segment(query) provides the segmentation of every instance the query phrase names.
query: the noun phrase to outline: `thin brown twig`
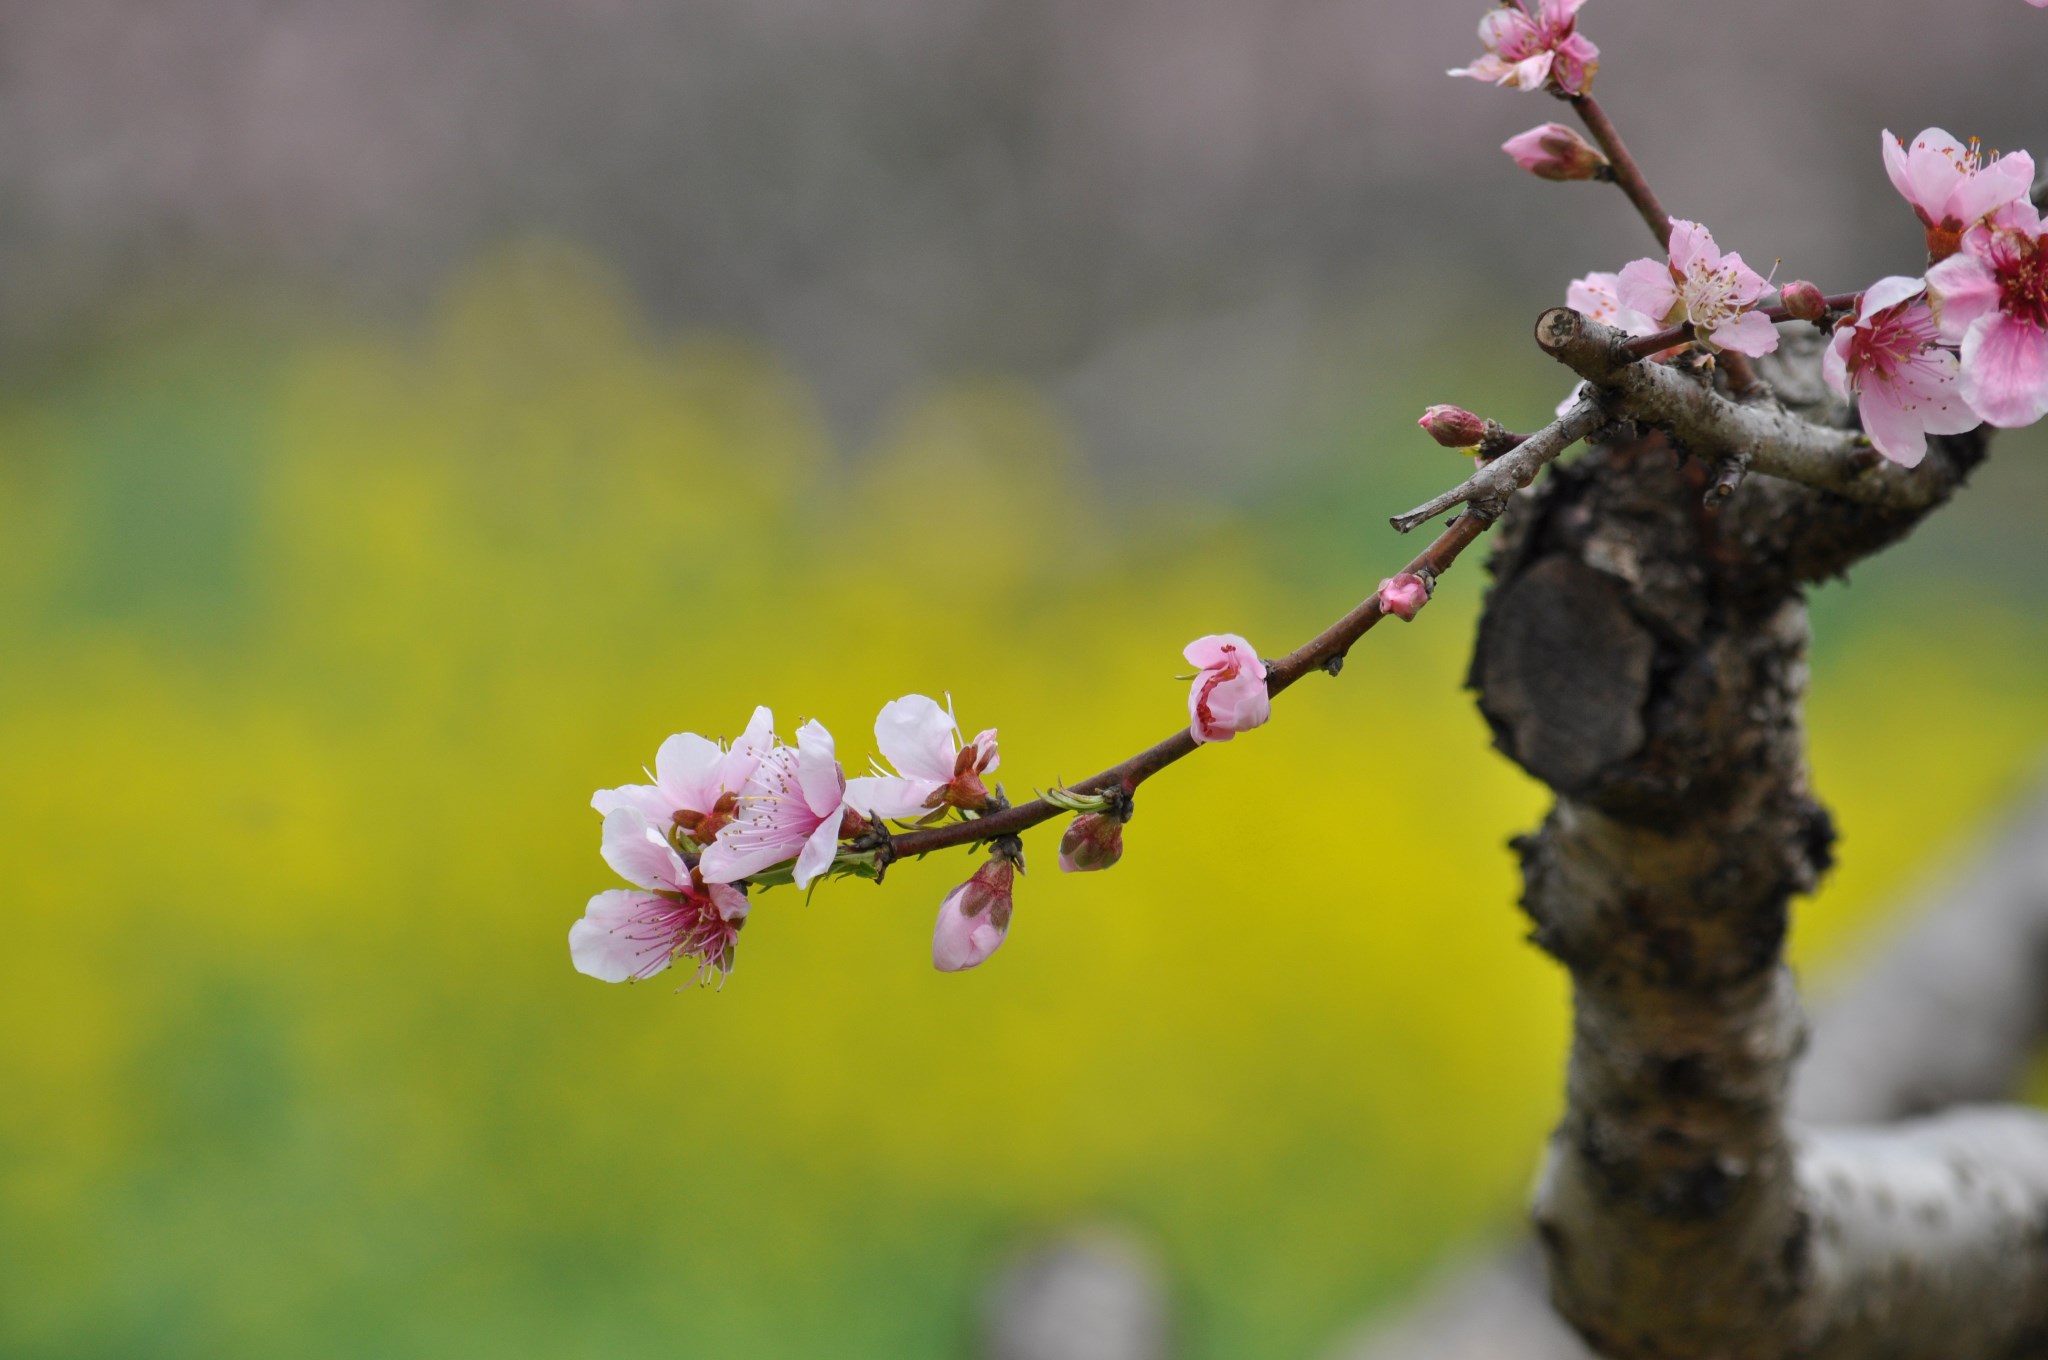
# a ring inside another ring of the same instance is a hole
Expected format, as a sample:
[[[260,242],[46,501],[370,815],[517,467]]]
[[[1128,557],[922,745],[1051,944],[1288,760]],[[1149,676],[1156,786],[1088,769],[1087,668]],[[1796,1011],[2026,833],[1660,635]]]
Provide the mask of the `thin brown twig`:
[[[1656,236],[1660,246],[1667,246],[1672,229],[1671,220],[1625,145],[1613,123],[1590,93],[1570,97],[1570,103],[1610,162],[1613,182],[1620,187]]]
[[[891,836],[889,856],[898,859],[1015,834],[1063,814],[1064,810],[1041,797],[979,818]],[[1319,670],[1333,671],[1358,640],[1384,617],[1377,591],[1314,638],[1281,659],[1268,663],[1268,695],[1277,696],[1307,674]],[[1144,780],[1198,749],[1189,728],[1185,728],[1118,764],[1065,788],[1077,794],[1098,794],[1114,790],[1133,791]],[[1404,569],[1433,578],[1448,570],[1461,553],[1492,525],[1492,518],[1470,511],[1454,521]]]

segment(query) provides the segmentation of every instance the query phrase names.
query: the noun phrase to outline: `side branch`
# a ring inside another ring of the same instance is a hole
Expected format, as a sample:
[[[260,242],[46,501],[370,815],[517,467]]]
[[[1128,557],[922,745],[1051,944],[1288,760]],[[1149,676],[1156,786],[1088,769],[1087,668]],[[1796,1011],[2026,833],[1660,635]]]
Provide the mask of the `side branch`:
[[[1530,484],[1540,470],[1576,442],[1587,437],[1608,421],[1601,402],[1590,397],[1580,400],[1558,420],[1527,437],[1509,451],[1481,465],[1466,481],[1408,512],[1392,517],[1391,524],[1404,534],[1457,505],[1468,504],[1489,522],[1504,513],[1509,497]]]
[[[1632,351],[1630,336],[1566,308],[1553,308],[1538,318],[1535,336],[1540,347],[1592,384],[1611,415],[1666,430],[1681,447],[1714,456],[1746,451],[1752,471],[1828,491],[1862,505],[1891,510],[1921,510],[1940,503],[1950,491],[1950,479],[1932,464],[1908,470],[1885,461],[1859,434],[1814,425],[1774,403],[1738,404],[1669,366],[1641,361]]]

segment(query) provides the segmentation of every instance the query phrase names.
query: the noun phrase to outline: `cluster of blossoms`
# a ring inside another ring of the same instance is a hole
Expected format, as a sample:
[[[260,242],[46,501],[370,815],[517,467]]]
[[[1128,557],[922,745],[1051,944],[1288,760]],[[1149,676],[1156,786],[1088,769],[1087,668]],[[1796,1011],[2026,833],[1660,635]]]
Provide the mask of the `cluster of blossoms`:
[[[633,887],[598,892],[568,935],[577,970],[610,983],[643,980],[687,959],[696,965],[688,982],[723,980],[732,969],[737,938],[749,915],[749,891],[787,883],[804,890],[829,873],[880,879],[894,853],[889,824],[926,829],[957,818],[970,822],[1008,809],[1005,794],[985,781],[999,766],[998,733],[992,728],[964,741],[950,704],[911,694],[884,705],[874,723],[875,743],[883,758],[869,774],[847,778],[830,732],[814,720],[800,726],[793,746],[777,739],[771,710],[758,707],[742,735],[726,745],[689,732],[669,737],[659,748],[649,783],[599,790],[590,802],[603,817],[602,856]],[[1013,914],[1015,877],[1024,867],[1018,836],[998,830],[984,837],[990,857],[942,900],[933,935],[933,964],[947,972],[975,968],[1004,943]],[[1265,723],[1271,715],[1267,665],[1244,637],[1211,634],[1187,646],[1185,656],[1198,667],[1189,692],[1190,735],[1196,743],[1224,741]],[[1099,871],[1119,862],[1132,799],[1129,785],[1098,794],[1055,789],[1046,803],[1075,814],[1058,847],[1063,872]],[[1410,620],[1428,599],[1433,582],[1405,572],[1381,584],[1383,612]]]
[[[1709,229],[1694,221],[1671,219],[1665,256],[1633,260],[1616,273],[1590,272],[1568,285],[1567,306],[1638,338],[1683,328],[1682,344],[1756,357],[1778,348],[1777,320],[1804,320],[1833,329],[1822,372],[1836,392],[1855,403],[1865,432],[1882,455],[1907,467],[1922,461],[1928,436],[1961,433],[1982,422],[2005,428],[2029,424],[2048,414],[2048,236],[2029,196],[2036,167],[2026,153],[1986,156],[1978,146],[1931,127],[1909,142],[1883,133],[1885,171],[1925,228],[1929,267],[1924,277],[1893,276],[1871,285],[1842,313],[1832,313],[1813,284],[1787,283],[1767,315],[1772,283],[1735,253],[1722,253]],[[1479,30],[1486,52],[1470,65],[1450,72],[1525,91],[1544,89],[1573,100],[1598,135],[1609,137],[1588,94],[1598,51],[1576,28],[1580,0],[1512,0],[1487,14]],[[1550,180],[1614,179],[1617,171],[1607,152],[1559,123],[1546,123],[1508,140],[1503,150],[1528,172]]]

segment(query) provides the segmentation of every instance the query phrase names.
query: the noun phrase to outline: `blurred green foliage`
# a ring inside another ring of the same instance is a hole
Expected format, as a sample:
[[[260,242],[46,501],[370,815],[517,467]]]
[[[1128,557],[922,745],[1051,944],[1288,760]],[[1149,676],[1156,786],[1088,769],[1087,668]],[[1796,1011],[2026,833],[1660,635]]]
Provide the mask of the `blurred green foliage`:
[[[1337,682],[1303,684],[1267,727],[1148,785],[1116,872],[1063,879],[1041,830],[1009,945],[979,973],[940,977],[927,962],[932,915],[965,858],[902,864],[887,882],[761,897],[723,993],[605,987],[570,971],[565,930],[607,875],[588,791],[629,780],[671,730],[731,733],[756,701],[826,721],[858,764],[882,700],[951,690],[968,729],[1000,724],[1011,791],[1089,772],[1184,720],[1180,645],[1224,628],[1278,651],[1344,608],[1404,554],[1381,517],[1458,466],[1405,428],[1420,377],[1471,357],[1441,350],[1382,373],[1377,415],[1335,425],[1253,514],[1106,507],[1054,408],[1022,385],[968,377],[916,396],[870,449],[842,457],[793,377],[742,344],[649,336],[606,273],[571,249],[528,246],[478,264],[420,336],[214,324],[110,346],[0,405],[0,850],[7,912],[0,985],[0,1354],[27,1357],[515,1356],[934,1357],[967,1354],[981,1282],[1022,1234],[1091,1215],[1133,1222],[1161,1244],[1196,1357],[1304,1356],[1472,1236],[1509,1221],[1556,1103],[1564,1020],[1560,977],[1522,943],[1506,837],[1541,814],[1540,792],[1495,755],[1459,683],[1482,577],[1461,568],[1420,622],[1378,631]],[[2038,616],[1994,589],[1957,596],[1922,555],[1856,603],[1824,597],[1813,714],[1819,782],[1842,816],[1844,867],[1802,922],[1802,950],[1824,952],[2018,786],[2046,729]],[[1556,378],[1539,369],[1491,388],[1531,403]]]

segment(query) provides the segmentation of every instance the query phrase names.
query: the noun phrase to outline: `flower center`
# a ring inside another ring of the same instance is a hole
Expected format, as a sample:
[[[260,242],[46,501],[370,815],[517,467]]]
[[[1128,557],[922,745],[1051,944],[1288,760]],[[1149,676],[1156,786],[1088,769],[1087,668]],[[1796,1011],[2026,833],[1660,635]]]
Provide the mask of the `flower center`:
[[[2043,252],[2041,239],[2031,238],[2019,232],[2001,231],[1997,235],[1993,266],[2001,291],[2001,308],[2010,317],[2039,329],[2048,330],[2048,252]]]
[[[1847,360],[1853,386],[1861,391],[1865,376],[1889,383],[1906,367],[1928,362],[1929,350],[1936,344],[1937,334],[1930,314],[1908,319],[1908,303],[1880,313],[1854,335]]]

